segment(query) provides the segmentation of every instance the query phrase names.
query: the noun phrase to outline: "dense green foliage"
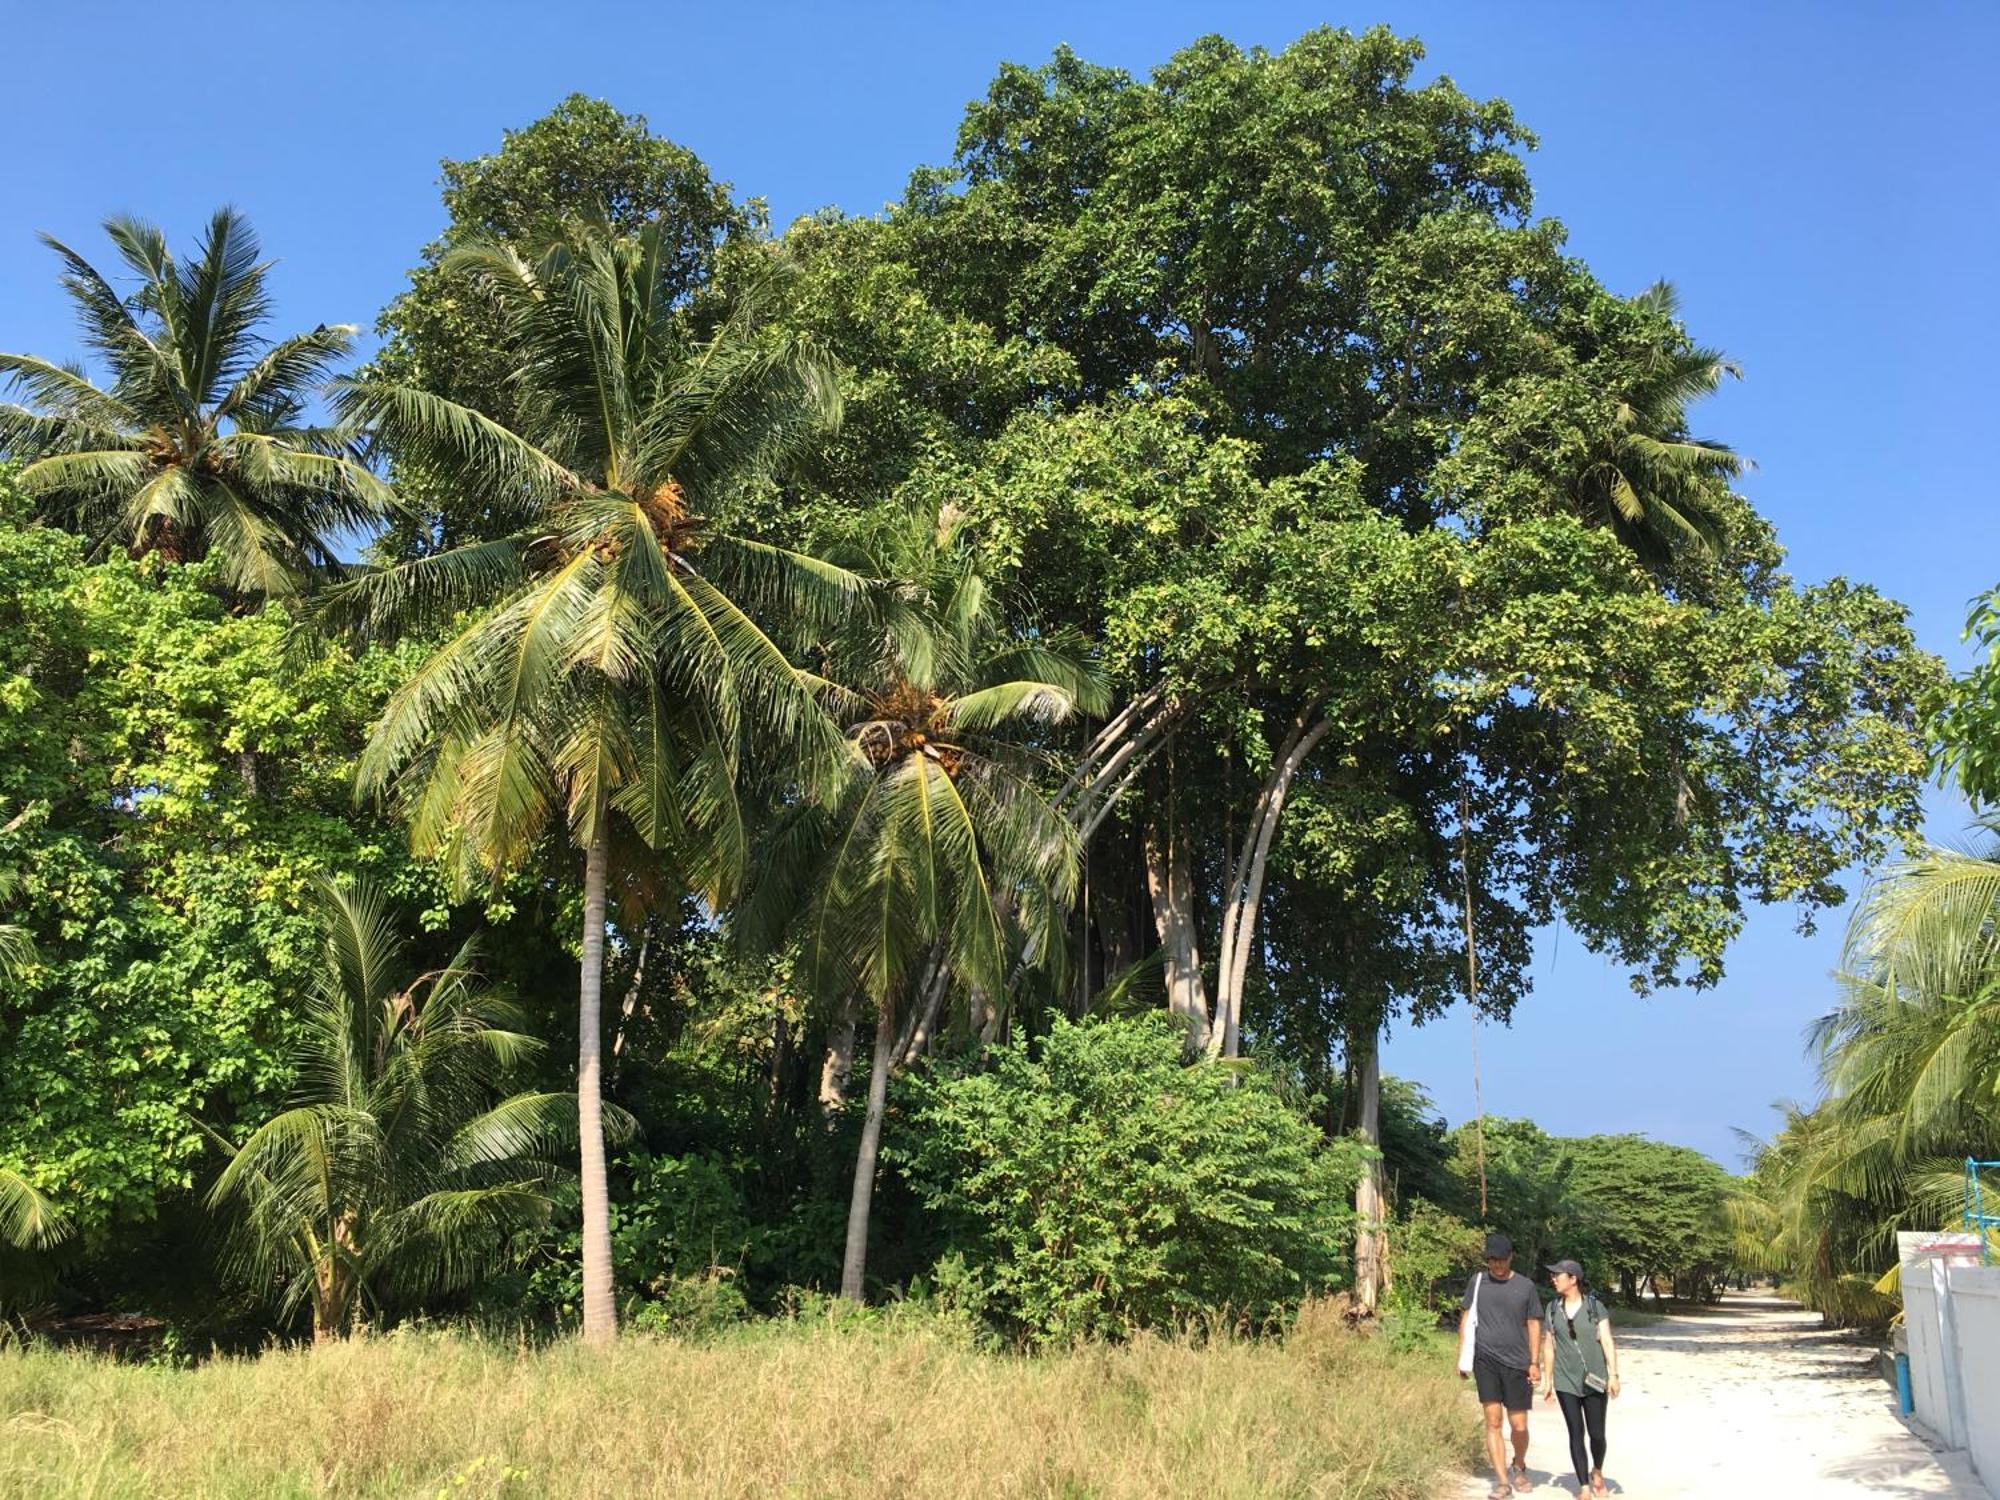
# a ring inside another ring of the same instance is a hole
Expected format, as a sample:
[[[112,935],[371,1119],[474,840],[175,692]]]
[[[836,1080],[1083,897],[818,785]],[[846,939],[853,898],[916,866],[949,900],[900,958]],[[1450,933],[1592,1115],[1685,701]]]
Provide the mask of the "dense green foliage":
[[[1079,1026],[1059,1020],[1045,1037],[995,1049],[987,1071],[922,1079],[911,1087],[908,1163],[923,1200],[971,1230],[942,1271],[955,1295],[1037,1343],[1174,1326],[1215,1311],[1256,1325],[1313,1291],[1332,1288],[1351,1250],[1352,1214],[1346,1207],[1359,1159],[1352,1143],[1330,1143],[1254,1074],[1240,1082],[1221,1069],[1184,1067],[1179,1036],[1169,1020],[1152,1017]]]
[[[1986,659],[1952,685],[1942,698],[1934,721],[1940,770],[1954,780],[1975,804],[2000,805],[2000,588],[1977,598],[1967,621],[1966,636],[1986,649]]]
[[[205,586],[209,571],[122,560],[86,566],[81,542],[61,530],[26,525],[21,502],[0,488],[0,865],[15,877],[9,909],[34,939],[37,954],[0,1002],[0,1165],[17,1167],[58,1198],[86,1234],[150,1218],[163,1197],[194,1186],[205,1147],[196,1121],[259,1118],[291,1082],[290,1050],[304,1022],[297,1001],[315,965],[319,936],[310,896],[315,877],[334,868],[367,869],[432,903],[434,887],[399,856],[400,833],[352,811],[352,776],[367,726],[405,664],[383,651],[289,650],[284,612],[234,614]]]
[[[839,1286],[852,1298],[930,1277],[1020,1339],[1049,1341],[1224,1313],[1262,1324],[1350,1274],[1348,1193],[1382,1179],[1420,1307],[1481,1222],[1509,1228],[1529,1256],[1575,1253],[1606,1284],[1714,1275],[1723,1179],[1692,1153],[1629,1137],[1554,1141],[1524,1122],[1492,1122],[1474,1151],[1372,1062],[1390,1016],[1421,1022],[1467,991],[1494,1017],[1526,999],[1533,932],[1556,918],[1646,988],[1716,982],[1750,903],[1788,903],[1804,922],[1843,899],[1842,872],[1900,850],[1916,825],[1927,752],[1916,731],[1944,684],[1893,601],[1846,579],[1801,586],[1689,411],[1731,368],[1683,327],[1668,289],[1617,296],[1533,213],[1524,132],[1506,105],[1414,79],[1421,49],[1388,33],[1317,30],[1278,54],[1202,39],[1143,80],[1073,56],[1001,70],[950,154],[878,220],[818,214],[777,235],[690,153],[609,106],[577,98],[445,175],[447,223],[382,318],[381,356],[333,386],[337,428],[294,428],[345,340],[264,345],[260,274],[240,220],[123,300],[70,266],[107,391],[34,360],[5,365],[41,406],[0,429],[30,491],[0,501],[0,1164],[78,1225],[56,1301],[171,1303],[150,1263],[206,1309],[254,1307],[303,1266],[201,1253],[207,1126],[232,1144],[282,1136],[323,968],[315,882],[352,870],[420,916],[414,972],[439,974],[468,937],[541,1043],[504,1087],[577,1098],[577,1183],[501,1275],[433,1279],[379,1305],[563,1324],[711,1324]],[[149,348],[185,351],[198,313],[232,352],[181,376],[193,447],[132,439],[208,498],[107,560],[96,527],[110,488],[49,505],[79,421],[131,399]],[[359,441],[406,503],[357,569],[325,569],[329,523],[387,497],[352,464]],[[235,462],[289,520],[260,552],[213,518]],[[599,1099],[639,1133],[607,1160]],[[866,1101],[850,1099],[858,1039],[873,1034]]]

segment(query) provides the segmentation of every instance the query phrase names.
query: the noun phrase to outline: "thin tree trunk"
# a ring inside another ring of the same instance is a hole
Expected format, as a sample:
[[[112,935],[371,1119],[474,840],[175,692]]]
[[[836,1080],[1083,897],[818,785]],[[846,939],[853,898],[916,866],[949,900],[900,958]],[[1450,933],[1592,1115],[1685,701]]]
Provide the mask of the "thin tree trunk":
[[[949,984],[949,968],[940,947],[933,951],[919,995],[919,1003],[912,1011],[911,1023],[900,1039],[896,1054],[897,1065],[907,1067],[927,1048],[934,1033]]]
[[[818,1091],[819,1102],[826,1121],[830,1127],[844,1104],[852,1069],[856,1030],[856,1015],[854,1002],[850,997],[830,1027]]]
[[[612,1078],[615,1086],[622,1065],[627,1029],[636,1011],[643,987],[653,932],[653,921],[649,916],[645,923],[632,975],[620,1007],[620,1014],[615,1030],[612,1049]]]
[[[886,1104],[886,1087],[896,1041],[894,1007],[885,1001],[878,1005],[878,1017],[864,1123],[859,1145],[847,1227],[842,1280],[842,1296],[857,1303],[865,1301],[864,1284],[869,1222],[881,1130]]]
[[[1221,1036],[1210,1035],[1209,1045],[1231,1059],[1239,1055],[1243,993],[1269,855],[1291,782],[1300,766],[1332,726],[1324,717],[1307,728],[1307,720],[1317,707],[1302,711],[1263,784],[1223,912],[1216,1005]]]
[[[601,1100],[601,1002],[607,902],[608,838],[602,815],[586,856],[584,891],[584,924],[579,1009],[578,1070],[577,1083],[582,1211],[583,1339],[590,1344],[609,1343],[616,1335],[615,1293],[609,1232],[608,1191]]]
[[[1365,1164],[1356,1187],[1355,1205],[1357,1214],[1354,1304],[1363,1315],[1374,1314],[1387,1281],[1380,1123],[1379,1031],[1371,1017],[1365,1036],[1356,1031],[1351,1038],[1358,1094],[1357,1131],[1374,1153]]]
[[[781,1009],[773,1017],[771,1061],[767,1081],[767,1108],[775,1111],[782,1098],[784,1081],[789,1062],[791,1032],[788,1019]]]

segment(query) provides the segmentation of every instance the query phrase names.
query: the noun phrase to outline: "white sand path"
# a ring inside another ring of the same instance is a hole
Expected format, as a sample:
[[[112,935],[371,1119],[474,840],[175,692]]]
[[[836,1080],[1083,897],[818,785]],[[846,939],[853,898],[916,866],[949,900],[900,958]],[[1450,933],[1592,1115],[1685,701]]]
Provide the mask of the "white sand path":
[[[1897,1418],[1892,1388],[1877,1374],[1872,1349],[1852,1336],[1822,1328],[1817,1317],[1792,1304],[1753,1294],[1730,1294],[1720,1306],[1699,1314],[1671,1316],[1651,1326],[1619,1328],[1615,1308],[1611,1315],[1620,1350],[1621,1396],[1610,1404],[1605,1480],[1612,1493],[1647,1500],[1694,1496],[1773,1500],[1823,1500],[1867,1496],[1990,1500],[1959,1454],[1937,1455]],[[1561,1410],[1537,1398],[1531,1418],[1529,1464],[1536,1497],[1571,1496],[1576,1487]],[[1465,1481],[1464,1500],[1486,1495],[1491,1474]],[[1468,1393],[1467,1421],[1477,1424],[1477,1407]]]

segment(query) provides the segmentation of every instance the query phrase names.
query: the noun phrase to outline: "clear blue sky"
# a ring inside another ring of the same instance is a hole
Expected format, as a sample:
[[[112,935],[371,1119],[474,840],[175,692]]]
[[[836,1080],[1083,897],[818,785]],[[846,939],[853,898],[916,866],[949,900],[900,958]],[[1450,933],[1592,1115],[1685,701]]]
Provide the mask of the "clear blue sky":
[[[1543,142],[1532,163],[1540,211],[1567,224],[1573,246],[1612,287],[1633,292],[1663,274],[1678,283],[1693,330],[1739,359],[1748,377],[1704,410],[1700,427],[1757,459],[1745,489],[1777,524],[1801,579],[1850,574],[1908,603],[1923,643],[1964,665],[1958,635],[1968,597],[2000,579],[2000,513],[1991,476],[1993,351],[2000,346],[1999,208],[1990,178],[2000,147],[1989,74],[2000,49],[2000,9],[1988,4],[1375,4],[1363,7],[1268,3],[734,4],[297,3],[185,10],[165,27],[159,6],[15,4],[5,7],[9,104],[0,176],[0,348],[69,354],[77,347],[38,228],[100,256],[97,220],[120,210],[155,219],[183,244],[222,201],[245,208],[274,254],[282,323],[370,322],[441,222],[436,162],[486,152],[572,90],[602,96],[699,152],[740,194],[766,197],[778,223],[825,204],[865,214],[897,195],[911,167],[947,158],[960,112],[1003,59],[1038,62],[1064,40],[1089,59],[1142,73],[1206,31],[1276,48],[1313,26],[1386,23],[1429,44],[1429,64],[1476,94],[1505,96]],[[1639,1129],[1737,1161],[1731,1126],[1766,1127],[1770,1100],[1812,1093],[1800,1031],[1828,1000],[1840,915],[1803,940],[1785,910],[1755,916],[1719,991],[1638,1001],[1570,935],[1542,943],[1536,989],[1510,1032],[1487,1027],[1482,1042],[1485,1105],[1566,1132]],[[1463,1013],[1391,1041],[1388,1066],[1427,1085],[1453,1121],[1471,1112],[1469,1026]],[[1937,795],[1933,832],[1958,837],[1965,810]]]

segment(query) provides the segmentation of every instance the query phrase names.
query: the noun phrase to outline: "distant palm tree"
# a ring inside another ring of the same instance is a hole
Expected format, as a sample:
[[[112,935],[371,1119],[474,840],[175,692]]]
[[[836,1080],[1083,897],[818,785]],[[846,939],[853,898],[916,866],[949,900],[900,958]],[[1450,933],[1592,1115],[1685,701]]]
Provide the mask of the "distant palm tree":
[[[670,242],[655,228],[627,238],[584,224],[531,260],[507,245],[468,245],[444,257],[447,274],[475,279],[503,311],[516,363],[518,430],[407,385],[351,384],[341,403],[403,456],[464,485],[506,534],[380,571],[336,590],[330,606],[370,624],[472,615],[391,699],[359,767],[362,790],[396,789],[420,851],[456,850],[466,874],[512,868],[555,823],[584,854],[578,1066],[586,1340],[609,1339],[616,1329],[603,1140],[599,1125],[601,1001],[608,879],[618,819],[714,902],[721,900],[747,856],[734,785],[745,738],[756,729],[800,785],[839,775],[852,759],[780,646],[754,621],[748,605],[797,620],[837,617],[862,590],[858,577],[792,552],[723,535],[704,515],[838,419],[834,370],[810,342],[764,326],[762,284],[741,291],[713,331],[698,336],[676,298]]]
[[[61,282],[74,304],[90,350],[107,364],[112,382],[101,389],[80,368],[22,354],[0,354],[0,380],[23,393],[30,405],[0,405],[0,453],[24,464],[15,481],[44,517],[83,534],[94,557],[113,545],[175,561],[215,560],[223,587],[243,599],[294,594],[316,573],[335,567],[340,539],[371,526],[395,508],[391,491],[360,460],[348,433],[303,422],[310,399],[352,346],[352,325],[322,326],[271,344],[260,337],[271,308],[256,239],[244,219],[227,207],[216,213],[193,261],[176,261],[159,230],[129,217],[106,220],[105,230],[141,284],[129,297],[60,240],[43,237],[67,267]]]
[[[1637,309],[1657,322],[1657,333],[1615,399],[1613,425],[1576,478],[1576,497],[1586,520],[1610,528],[1647,563],[1655,567],[1688,550],[1719,558],[1727,547],[1729,518],[1727,482],[1742,473],[1743,459],[1726,446],[1690,436],[1686,412],[1692,403],[1715,392],[1725,375],[1741,377],[1739,368],[1719,352],[1690,344],[1680,329],[1678,295],[1670,283],[1660,281],[1632,300]]]
[[[874,520],[851,559],[857,570],[893,582],[883,611],[833,648],[819,691],[870,772],[829,808],[800,808],[771,842],[766,879],[745,919],[756,925],[769,913],[797,910],[804,971],[816,993],[835,1005],[857,993],[874,1005],[878,1025],[851,1198],[841,1289],[851,1299],[863,1298],[870,1205],[890,1071],[900,1051],[899,1023],[911,1005],[935,1004],[949,979],[1000,998],[1006,990],[1009,914],[1050,920],[1073,895],[1078,849],[1076,833],[1035,786],[1036,759],[1022,732],[1105,706],[1105,686],[1087,664],[1060,643],[1010,637],[952,513],[914,513]]]
[[[517,1013],[481,985],[471,942],[442,968],[412,975],[378,894],[364,885],[346,889],[328,883],[319,896],[326,933],[320,966],[304,1008],[308,1034],[298,1059],[300,1083],[291,1105],[236,1146],[216,1138],[230,1159],[208,1195],[209,1206],[229,1219],[228,1260],[255,1285],[273,1290],[286,1314],[308,1306],[316,1343],[346,1334],[360,1317],[393,1302],[466,1286],[503,1256],[509,1232],[546,1219],[555,1161],[574,1140],[575,1102],[570,1094],[503,1093],[509,1075],[541,1045],[516,1029]]]

